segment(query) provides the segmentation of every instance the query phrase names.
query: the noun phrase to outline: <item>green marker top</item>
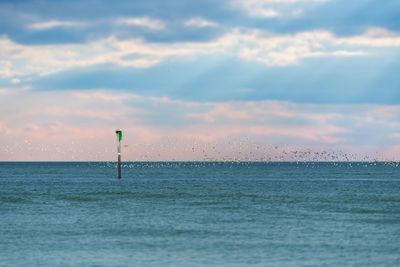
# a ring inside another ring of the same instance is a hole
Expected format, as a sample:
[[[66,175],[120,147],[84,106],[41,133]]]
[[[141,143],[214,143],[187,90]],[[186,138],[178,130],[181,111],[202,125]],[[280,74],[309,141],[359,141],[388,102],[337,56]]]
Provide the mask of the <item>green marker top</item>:
[[[118,135],[118,140],[121,141],[122,139],[122,131],[120,130],[116,130],[116,134]]]

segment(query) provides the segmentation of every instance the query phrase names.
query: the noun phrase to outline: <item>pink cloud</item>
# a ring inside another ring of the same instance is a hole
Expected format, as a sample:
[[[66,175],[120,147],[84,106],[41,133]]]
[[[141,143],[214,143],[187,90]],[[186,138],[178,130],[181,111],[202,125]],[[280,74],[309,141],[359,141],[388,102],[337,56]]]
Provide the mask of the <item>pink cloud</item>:
[[[15,160],[52,160],[54,152],[54,159],[64,160],[91,160],[113,160],[115,155],[115,128],[122,128],[124,132],[123,144],[129,145],[124,150],[125,159],[150,160],[191,160],[212,159],[216,160],[231,159],[281,159],[284,151],[277,152],[272,148],[284,142],[286,147],[307,147],[316,151],[340,147],[365,154],[374,151],[383,151],[381,142],[375,144],[369,139],[364,141],[351,136],[360,129],[364,132],[368,129],[376,132],[376,122],[391,143],[399,137],[400,128],[396,116],[390,115],[398,110],[397,106],[367,105],[325,105],[299,104],[276,101],[253,101],[214,103],[206,103],[142,96],[134,94],[110,92],[106,90],[94,90],[82,93],[73,91],[61,92],[19,92],[5,95],[3,110],[13,110],[13,112],[3,112],[0,124],[0,142],[10,151],[14,151]],[[388,143],[385,148],[395,157],[397,147]],[[7,156],[0,151],[0,160]],[[31,153],[26,153],[27,147]],[[114,108],[118,102],[118,109]]]

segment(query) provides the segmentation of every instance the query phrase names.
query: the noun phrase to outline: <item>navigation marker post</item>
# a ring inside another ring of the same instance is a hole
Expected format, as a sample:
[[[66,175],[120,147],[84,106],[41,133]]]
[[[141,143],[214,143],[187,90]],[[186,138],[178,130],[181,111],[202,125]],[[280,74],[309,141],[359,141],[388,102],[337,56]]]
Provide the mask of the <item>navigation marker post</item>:
[[[122,130],[118,129],[120,130],[116,130],[116,132],[118,140],[118,145],[117,149],[118,153],[118,179],[121,179],[121,146],[122,134]]]

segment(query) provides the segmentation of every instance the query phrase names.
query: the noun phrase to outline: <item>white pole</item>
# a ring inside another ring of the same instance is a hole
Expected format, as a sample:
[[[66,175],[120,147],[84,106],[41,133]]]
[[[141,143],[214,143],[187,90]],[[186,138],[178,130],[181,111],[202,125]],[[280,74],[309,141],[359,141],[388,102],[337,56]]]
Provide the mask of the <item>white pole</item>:
[[[118,140],[118,145],[117,149],[118,155],[118,179],[121,179],[121,147],[122,131],[120,130],[116,130],[116,132]]]

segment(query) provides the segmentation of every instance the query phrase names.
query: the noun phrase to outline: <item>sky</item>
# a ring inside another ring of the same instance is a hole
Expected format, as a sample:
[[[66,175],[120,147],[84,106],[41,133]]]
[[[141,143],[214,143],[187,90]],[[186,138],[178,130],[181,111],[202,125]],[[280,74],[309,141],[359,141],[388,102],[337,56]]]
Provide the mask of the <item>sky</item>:
[[[258,161],[301,160],[400,160],[400,0],[353,0],[204,0],[200,1],[164,0],[129,1],[122,0],[14,1],[1,0],[0,5],[0,161],[83,161],[116,160],[116,142],[115,129],[123,129],[123,159],[127,161],[190,160],[254,160]]]

